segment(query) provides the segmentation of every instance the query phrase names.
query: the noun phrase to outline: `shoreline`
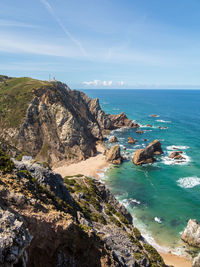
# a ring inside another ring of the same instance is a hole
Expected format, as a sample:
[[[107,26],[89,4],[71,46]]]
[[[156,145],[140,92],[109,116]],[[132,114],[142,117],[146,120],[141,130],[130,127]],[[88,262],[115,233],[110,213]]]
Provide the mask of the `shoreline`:
[[[109,166],[109,164],[106,160],[106,155],[105,157],[104,152],[106,148],[103,144],[97,144],[96,149],[98,150],[97,151],[96,155],[85,160],[83,160],[77,163],[73,163],[69,165],[63,163],[63,165],[52,170],[59,174],[63,177],[67,176],[71,176],[79,174],[82,174],[87,176],[91,176],[97,179],[100,179],[100,174],[104,174],[104,169]]]
[[[63,177],[67,176],[71,176],[79,174],[82,174],[87,176],[91,176],[95,178],[100,180],[100,175],[104,173],[107,166],[108,168],[110,164],[106,161],[106,157],[104,154],[104,152],[106,148],[103,144],[97,144],[96,149],[97,147],[97,153],[96,155],[85,160],[83,160],[77,163],[73,163],[69,165],[64,163],[63,164],[62,166],[54,169],[52,170],[59,174]],[[160,251],[157,249],[159,253],[162,257],[164,260],[165,264],[169,265],[173,265],[175,267],[192,267],[192,265],[191,261],[187,258],[183,256],[179,256],[171,253],[172,252],[166,252]]]

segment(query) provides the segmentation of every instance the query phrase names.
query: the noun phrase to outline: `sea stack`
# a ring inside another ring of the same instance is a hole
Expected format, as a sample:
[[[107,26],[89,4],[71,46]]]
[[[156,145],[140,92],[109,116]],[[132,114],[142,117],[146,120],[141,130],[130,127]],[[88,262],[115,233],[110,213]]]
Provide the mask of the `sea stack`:
[[[152,163],[155,161],[154,155],[159,155],[163,153],[161,146],[161,144],[159,140],[155,140],[149,144],[145,149],[140,149],[135,152],[132,160],[135,165],[141,165],[145,164]]]
[[[107,155],[107,161],[114,164],[120,164],[122,163],[122,159],[120,151],[120,146],[118,145],[116,145],[112,147],[111,148],[108,152]]]

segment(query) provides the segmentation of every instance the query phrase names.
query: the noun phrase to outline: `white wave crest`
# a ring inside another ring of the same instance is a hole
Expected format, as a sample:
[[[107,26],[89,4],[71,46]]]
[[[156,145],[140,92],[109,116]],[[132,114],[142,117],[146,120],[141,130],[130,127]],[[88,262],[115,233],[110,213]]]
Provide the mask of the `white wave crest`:
[[[190,177],[180,178],[177,182],[178,185],[183,188],[192,188],[196,186],[200,185],[200,178],[196,176],[192,176],[194,177]]]
[[[169,158],[169,156],[164,156],[161,158],[164,164],[167,165],[184,165],[188,164],[191,160],[191,158],[187,155],[184,153],[180,155],[184,156],[183,157],[183,159],[177,159]]]
[[[154,220],[155,221],[160,224],[162,223],[162,219],[157,217],[155,217]]]
[[[166,123],[171,123],[171,121],[160,120],[156,120],[157,122]]]
[[[182,146],[170,145],[172,146],[167,146],[167,150],[168,150],[172,151],[177,149],[178,150],[185,150],[191,148],[188,146]]]

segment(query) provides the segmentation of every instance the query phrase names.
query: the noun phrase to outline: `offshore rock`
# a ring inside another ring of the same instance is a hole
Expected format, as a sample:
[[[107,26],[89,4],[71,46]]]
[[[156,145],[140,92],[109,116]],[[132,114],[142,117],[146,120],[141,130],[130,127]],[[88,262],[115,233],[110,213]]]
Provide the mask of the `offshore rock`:
[[[114,143],[118,142],[118,140],[116,136],[113,136],[112,138],[111,136],[110,143]]]
[[[133,137],[128,137],[128,143],[130,144],[134,144],[138,141],[137,140],[132,138]]]
[[[108,152],[107,155],[107,161],[114,164],[121,164],[122,162],[122,158],[120,152],[120,146],[118,145],[116,145],[112,147],[111,148]]]
[[[145,149],[140,149],[135,152],[132,160],[135,165],[141,165],[145,164],[152,163],[155,161],[154,155],[159,155],[163,153],[161,146],[161,143],[157,140],[155,140],[149,144]]]
[[[181,236],[182,240],[189,244],[190,245],[196,247],[200,247],[200,223],[195,220],[190,219],[188,222],[187,226]]]

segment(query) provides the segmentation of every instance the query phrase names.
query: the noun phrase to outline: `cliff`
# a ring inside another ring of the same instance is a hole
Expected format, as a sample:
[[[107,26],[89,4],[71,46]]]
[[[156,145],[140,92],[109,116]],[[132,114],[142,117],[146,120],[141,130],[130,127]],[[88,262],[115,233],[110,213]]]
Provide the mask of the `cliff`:
[[[138,127],[138,125],[127,118],[125,114],[113,115],[106,114],[100,107],[98,99],[91,99],[82,92],[70,90],[68,86],[60,82],[53,82],[41,81],[29,78],[9,78],[5,76],[0,76],[0,125],[1,129],[0,138],[0,143],[3,150],[9,151],[13,157],[25,155],[29,155],[39,161],[48,162],[51,166],[61,162],[62,160],[73,161],[77,161],[92,156],[96,151],[95,146],[96,140],[103,140],[103,134],[110,130],[122,127]]]
[[[120,204],[111,193],[101,182],[84,176],[78,175],[74,177],[65,177],[64,179],[59,175],[33,162],[14,161],[14,165],[11,166],[8,158],[4,157],[4,167],[0,174],[0,185],[1,231],[0,235],[1,245],[1,255],[0,260],[1,266],[47,266],[57,266],[61,267],[68,266],[152,266],[165,266],[164,262],[155,249],[147,243],[141,235],[137,228],[132,225],[132,217],[122,204]],[[5,168],[8,164],[9,168]]]

